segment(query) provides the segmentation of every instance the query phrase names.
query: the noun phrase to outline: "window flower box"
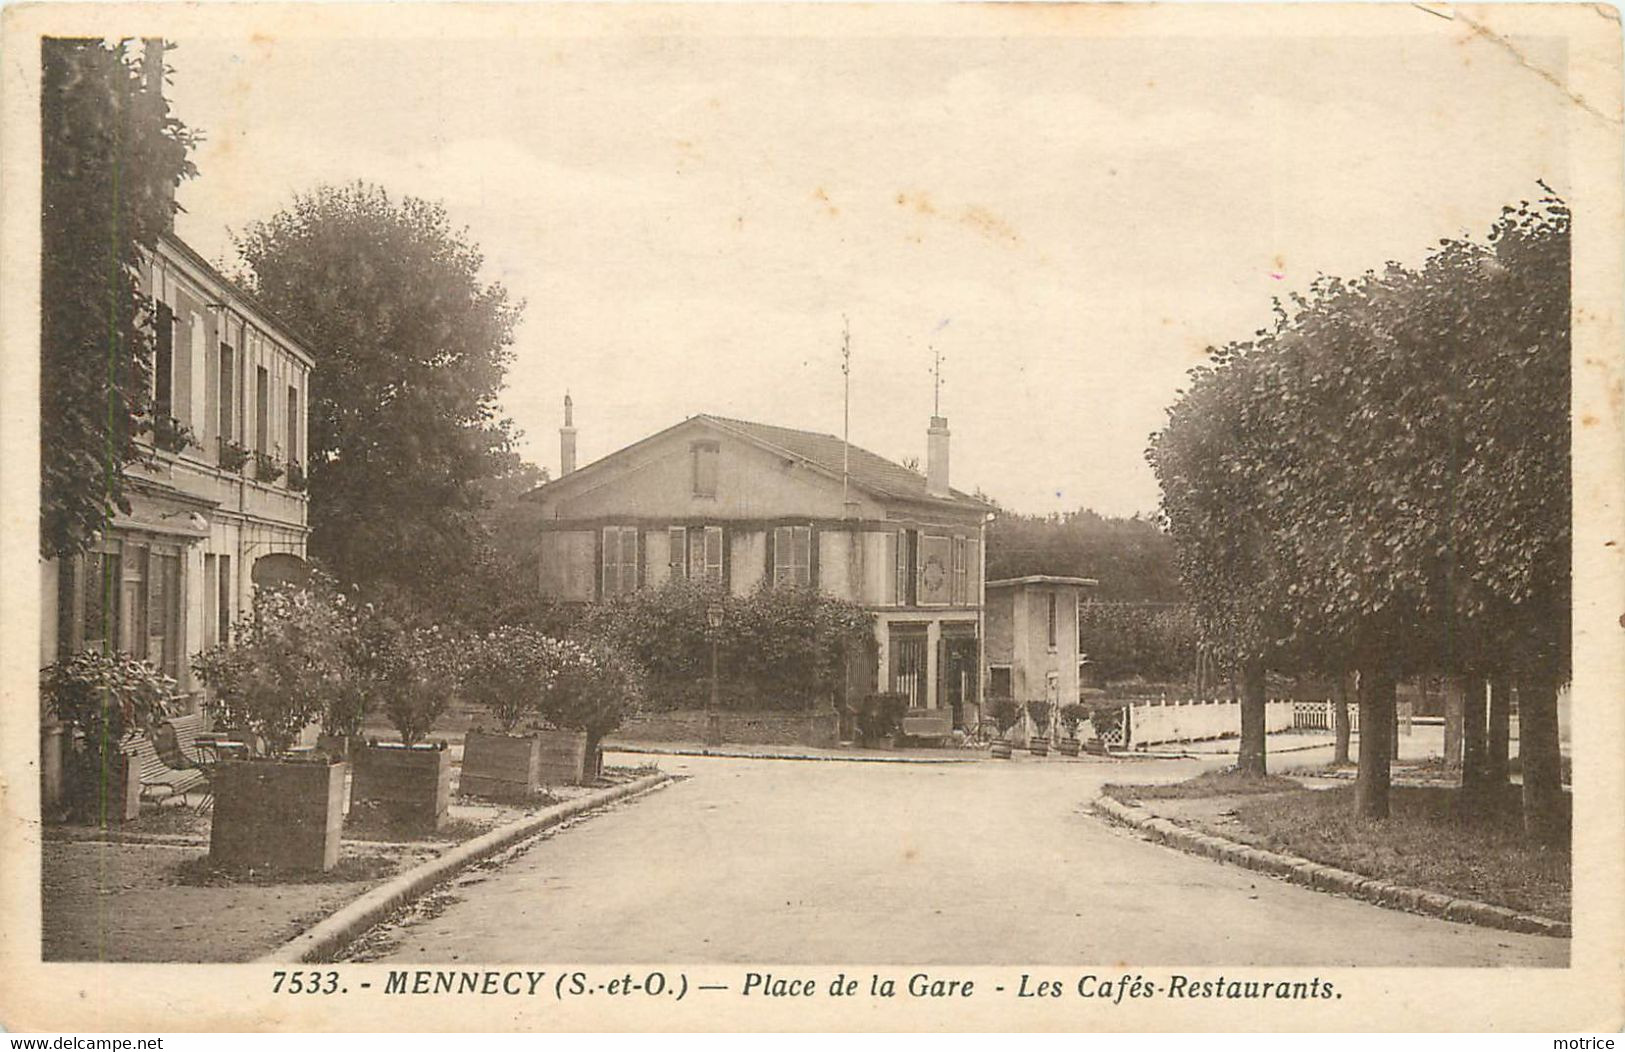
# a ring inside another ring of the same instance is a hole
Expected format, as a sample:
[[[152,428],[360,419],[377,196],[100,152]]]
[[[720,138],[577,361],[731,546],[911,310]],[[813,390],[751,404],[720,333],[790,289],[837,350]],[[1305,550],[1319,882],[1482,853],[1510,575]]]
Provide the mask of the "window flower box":
[[[218,464],[221,469],[240,474],[249,457],[249,451],[241,444],[232,440],[222,438],[218,440]]]
[[[255,480],[268,485],[273,483],[283,475],[284,471],[282,467],[271,454],[256,450],[253,455],[255,467]]]
[[[174,454],[182,453],[188,446],[198,444],[197,436],[191,429],[174,417],[167,414],[157,414],[149,421],[144,430],[151,432],[153,446],[162,451]]]

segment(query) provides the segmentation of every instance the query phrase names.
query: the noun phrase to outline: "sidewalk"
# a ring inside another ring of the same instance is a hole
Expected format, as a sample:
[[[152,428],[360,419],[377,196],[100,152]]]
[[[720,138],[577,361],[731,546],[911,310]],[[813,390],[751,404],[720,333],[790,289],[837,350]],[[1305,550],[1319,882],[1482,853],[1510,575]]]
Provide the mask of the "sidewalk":
[[[524,806],[453,798],[445,830],[417,840],[386,839],[374,831],[345,828],[339,865],[329,873],[270,880],[254,876],[236,877],[218,873],[207,864],[211,816],[178,806],[148,807],[138,821],[111,829],[47,825],[42,846],[42,958],[47,961],[238,962],[258,959],[388,881],[456,850],[476,838],[546,810],[549,806],[604,793],[604,786],[550,786],[550,797]],[[611,787],[638,777],[632,771],[609,771]]]

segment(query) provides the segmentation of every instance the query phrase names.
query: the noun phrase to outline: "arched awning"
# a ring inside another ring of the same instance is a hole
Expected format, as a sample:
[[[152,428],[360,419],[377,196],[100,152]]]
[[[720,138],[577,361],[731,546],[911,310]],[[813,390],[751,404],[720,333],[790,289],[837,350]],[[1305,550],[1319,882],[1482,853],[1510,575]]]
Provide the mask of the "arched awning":
[[[289,585],[302,587],[309,583],[310,575],[310,565],[300,556],[290,553],[270,553],[255,560],[252,569],[251,579],[255,588]]]

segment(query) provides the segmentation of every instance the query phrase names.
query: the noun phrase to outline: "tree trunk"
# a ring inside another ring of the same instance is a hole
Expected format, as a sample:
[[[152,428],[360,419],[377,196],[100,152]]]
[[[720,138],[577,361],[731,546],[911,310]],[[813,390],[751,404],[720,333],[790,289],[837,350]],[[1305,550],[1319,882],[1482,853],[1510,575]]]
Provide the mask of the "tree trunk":
[[[1510,783],[1509,768],[1510,744],[1511,686],[1505,675],[1491,678],[1489,686],[1490,693],[1487,736],[1488,746],[1485,764],[1485,783],[1488,790],[1499,795],[1500,790]]]
[[[1244,664],[1241,703],[1241,736],[1238,767],[1243,774],[1263,777],[1267,772],[1266,749],[1266,680],[1264,663],[1259,660],[1249,660]]]
[[[1462,792],[1470,808],[1476,809],[1482,801],[1485,782],[1485,759],[1487,755],[1485,681],[1483,676],[1465,676],[1464,683],[1463,733],[1463,754],[1461,784]]]
[[[1386,819],[1389,813],[1391,726],[1396,704],[1396,679],[1390,671],[1375,667],[1362,668],[1359,677],[1358,702],[1362,730],[1359,745],[1359,759],[1356,786],[1356,811],[1361,818]]]
[[[1332,707],[1333,725],[1335,739],[1333,765],[1348,764],[1350,759],[1349,692],[1349,677],[1347,673],[1339,672],[1336,677],[1334,687],[1335,694]]]
[[[1447,677],[1444,684],[1444,760],[1446,769],[1460,772],[1463,760],[1463,724],[1465,712],[1465,689],[1462,681],[1455,677]]]
[[[1557,844],[1565,839],[1565,819],[1562,795],[1555,678],[1543,671],[1523,674],[1517,683],[1520,726],[1520,751],[1523,785],[1522,797],[1525,835],[1531,840],[1543,844]]]

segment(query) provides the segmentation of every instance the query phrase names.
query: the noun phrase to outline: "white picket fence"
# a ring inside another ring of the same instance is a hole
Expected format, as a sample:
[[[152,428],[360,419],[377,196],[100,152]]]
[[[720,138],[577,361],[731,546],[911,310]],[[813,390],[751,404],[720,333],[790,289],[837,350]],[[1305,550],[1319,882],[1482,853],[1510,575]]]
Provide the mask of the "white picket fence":
[[[1240,731],[1240,704],[1227,699],[1199,700],[1168,699],[1131,702],[1123,706],[1121,719],[1101,735],[1110,745],[1121,748],[1135,748],[1166,743],[1195,741],[1238,736]],[[1278,733],[1291,730],[1332,731],[1332,704],[1327,701],[1296,701],[1288,699],[1273,699],[1266,702],[1266,733]],[[1358,718],[1356,706],[1349,707],[1351,729],[1358,731]]]

